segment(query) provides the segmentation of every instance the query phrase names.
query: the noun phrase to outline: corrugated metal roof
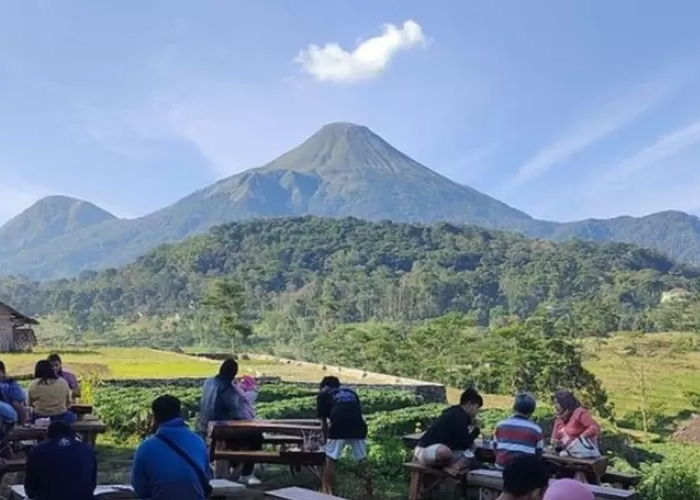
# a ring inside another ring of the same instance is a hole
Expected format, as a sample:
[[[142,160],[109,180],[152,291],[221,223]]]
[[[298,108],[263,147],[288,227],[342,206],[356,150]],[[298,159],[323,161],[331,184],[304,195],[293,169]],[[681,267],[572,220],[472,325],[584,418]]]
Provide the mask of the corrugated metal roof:
[[[21,313],[10,306],[0,301],[0,308],[6,311],[12,318],[20,321],[26,324],[34,325],[38,325],[39,323],[38,321]]]

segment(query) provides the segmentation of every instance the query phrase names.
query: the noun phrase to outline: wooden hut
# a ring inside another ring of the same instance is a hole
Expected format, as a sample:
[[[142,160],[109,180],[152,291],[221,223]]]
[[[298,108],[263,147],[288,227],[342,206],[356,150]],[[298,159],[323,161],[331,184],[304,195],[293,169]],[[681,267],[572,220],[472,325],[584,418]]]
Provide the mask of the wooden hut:
[[[0,352],[30,352],[37,342],[36,337],[32,326],[39,324],[37,320],[24,315],[14,309],[5,303],[0,302]]]

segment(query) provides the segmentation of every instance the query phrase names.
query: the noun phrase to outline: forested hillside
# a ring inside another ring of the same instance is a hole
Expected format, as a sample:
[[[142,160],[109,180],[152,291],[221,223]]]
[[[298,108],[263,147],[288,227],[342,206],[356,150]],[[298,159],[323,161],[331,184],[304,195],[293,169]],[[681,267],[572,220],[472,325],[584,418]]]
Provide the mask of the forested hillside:
[[[653,329],[670,327],[683,319],[685,328],[694,328],[694,319],[675,310],[663,315],[658,307],[663,292],[673,289],[687,290],[692,296],[700,289],[697,270],[676,263],[655,252],[624,244],[599,244],[577,241],[560,244],[526,239],[504,233],[443,223],[426,226],[388,222],[374,223],[351,218],[329,219],[308,217],[240,222],[217,227],[208,234],[174,245],[160,247],[122,269],[83,273],[79,278],[41,284],[18,278],[0,279],[0,298],[29,314],[58,316],[80,330],[93,329],[107,332],[115,318],[168,317],[177,313],[180,322],[202,320],[199,303],[209,282],[218,277],[230,277],[243,287],[248,320],[276,333],[328,331],[340,323],[376,321],[414,321],[454,312],[471,314],[476,324],[484,326],[506,322],[509,316],[528,317],[541,307],[592,335],[620,329]]]

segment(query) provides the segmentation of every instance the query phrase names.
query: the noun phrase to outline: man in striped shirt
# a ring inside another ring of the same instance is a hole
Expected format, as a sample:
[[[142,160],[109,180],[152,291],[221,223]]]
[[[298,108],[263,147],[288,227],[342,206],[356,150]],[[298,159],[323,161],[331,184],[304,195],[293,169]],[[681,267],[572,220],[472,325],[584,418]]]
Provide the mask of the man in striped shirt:
[[[536,407],[536,400],[531,394],[522,393],[515,396],[514,407],[514,414],[509,418],[498,423],[494,432],[493,445],[496,456],[496,466],[502,468],[516,456],[525,455],[542,455],[544,448],[543,430],[535,423],[531,419]]]

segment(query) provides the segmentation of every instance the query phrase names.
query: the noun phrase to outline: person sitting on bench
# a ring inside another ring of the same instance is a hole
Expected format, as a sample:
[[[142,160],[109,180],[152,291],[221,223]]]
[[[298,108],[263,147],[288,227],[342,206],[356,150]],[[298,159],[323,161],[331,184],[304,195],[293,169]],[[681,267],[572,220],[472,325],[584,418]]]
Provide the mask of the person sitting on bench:
[[[442,414],[428,429],[419,440],[414,452],[414,457],[421,465],[434,467],[438,466],[444,467],[446,472],[452,475],[456,475],[467,466],[474,457],[473,451],[474,441],[480,434],[480,428],[481,424],[477,418],[478,413],[483,405],[483,398],[474,388],[469,388],[461,394],[460,403],[445,410]]]
[[[352,451],[353,458],[358,464],[358,471],[364,482],[365,494],[364,498],[373,498],[372,483],[369,465],[367,461],[367,446],[366,441],[368,429],[362,413],[361,403],[357,394],[349,388],[342,388],[339,379],[333,376],[323,377],[320,386],[320,391],[317,397],[317,416],[322,422],[322,429],[326,442],[326,462],[323,473],[322,492],[332,496],[335,477],[335,464],[340,459],[344,449],[349,446]]]
[[[502,474],[503,482],[503,493],[495,500],[540,500],[549,483],[550,475],[549,469],[542,459],[534,455],[523,455],[516,457],[507,464]]]
[[[511,460],[517,456],[524,455],[542,455],[544,448],[543,430],[535,423],[531,419],[536,407],[536,399],[529,393],[520,393],[515,398],[513,408],[514,414],[509,418],[498,423],[495,429],[493,437],[493,447],[495,451],[497,467],[502,469]]]
[[[97,483],[97,459],[94,450],[87,445],[77,440],[72,429],[69,424],[63,421],[57,420],[50,424],[47,431],[47,440],[37,445],[29,452],[26,463],[26,471],[24,484],[26,497],[37,500],[93,500],[93,496]]]

